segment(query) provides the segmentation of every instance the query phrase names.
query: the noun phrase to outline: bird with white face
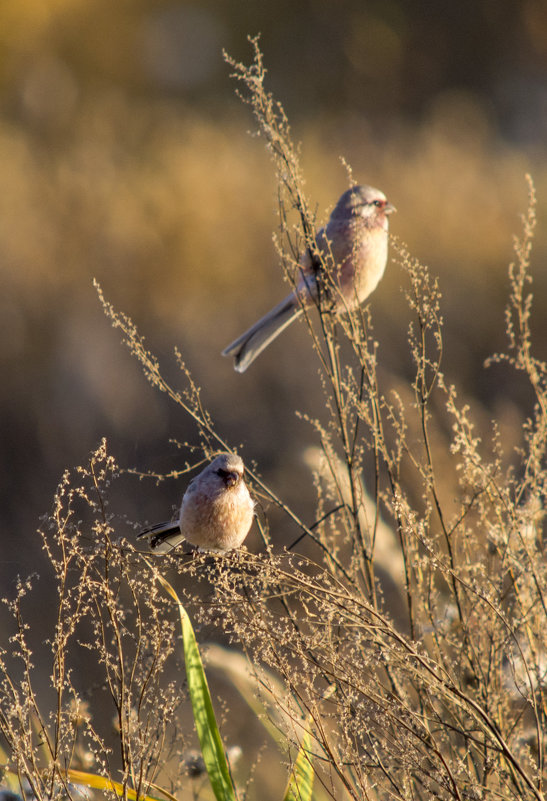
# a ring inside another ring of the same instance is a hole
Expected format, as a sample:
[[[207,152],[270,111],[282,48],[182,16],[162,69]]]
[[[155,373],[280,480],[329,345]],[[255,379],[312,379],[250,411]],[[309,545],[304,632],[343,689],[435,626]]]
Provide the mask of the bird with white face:
[[[294,291],[223,351],[222,355],[235,357],[235,370],[243,373],[262,351],[294,320],[302,314],[304,308],[318,303],[322,286],[322,302],[326,298],[329,308],[339,314],[355,309],[374,291],[384,273],[387,260],[388,236],[388,216],[396,210],[380,190],[364,185],[351,187],[339,199],[326,226],[320,229],[316,235],[317,253],[312,253],[309,248],[300,257],[300,278]],[[325,264],[333,266],[328,276],[323,276]]]
[[[215,458],[202,472],[191,481],[183,497],[178,521],[171,521],[153,526],[143,530],[137,538],[147,538],[150,549],[157,553],[168,553],[185,540],[203,550],[224,552],[240,547],[245,539],[252,524],[254,513],[254,504],[244,480],[244,463],[238,455],[223,453]]]

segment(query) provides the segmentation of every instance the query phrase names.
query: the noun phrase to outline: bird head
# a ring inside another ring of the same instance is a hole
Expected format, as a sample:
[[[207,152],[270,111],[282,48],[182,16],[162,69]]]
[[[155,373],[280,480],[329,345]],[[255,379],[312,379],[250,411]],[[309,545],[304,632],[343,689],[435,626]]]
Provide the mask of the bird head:
[[[245,469],[244,464],[241,458],[235,454],[223,453],[216,457],[210,465],[210,471],[220,477],[226,487],[229,488],[236,486],[243,478]]]
[[[386,216],[396,211],[395,207],[389,202],[383,192],[373,187],[366,185],[355,185],[342,194],[331,216],[331,220],[345,220],[355,217],[360,217],[372,223],[376,222],[382,225],[387,224]]]

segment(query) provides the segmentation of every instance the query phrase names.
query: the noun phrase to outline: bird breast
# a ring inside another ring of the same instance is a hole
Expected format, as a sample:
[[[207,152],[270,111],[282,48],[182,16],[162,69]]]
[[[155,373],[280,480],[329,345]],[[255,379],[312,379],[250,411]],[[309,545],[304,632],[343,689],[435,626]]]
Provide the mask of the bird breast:
[[[247,535],[252,523],[254,505],[244,482],[240,481],[237,486],[229,488],[212,486],[191,487],[184,496],[181,508],[180,521],[181,532],[187,541],[199,547],[223,550],[229,550],[239,547]]]
[[[383,275],[387,260],[388,238],[387,231],[378,219],[374,225],[360,218],[354,218],[348,222],[331,221],[325,230],[320,232],[317,238],[318,244],[326,255],[326,263],[334,263],[336,272],[333,278],[340,292],[333,293],[334,311],[340,311],[356,309],[373,292]]]

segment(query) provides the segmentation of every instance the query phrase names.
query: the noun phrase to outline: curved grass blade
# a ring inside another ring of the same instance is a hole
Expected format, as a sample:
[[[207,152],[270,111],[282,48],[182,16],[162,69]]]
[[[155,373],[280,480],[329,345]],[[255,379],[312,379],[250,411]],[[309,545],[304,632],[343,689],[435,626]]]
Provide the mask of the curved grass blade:
[[[115,793],[119,797],[123,797],[124,793],[124,789],[122,784],[111,779],[94,774],[72,769],[60,772],[71,784],[84,786],[105,791],[110,791]],[[19,784],[19,778],[17,774],[3,765],[1,765],[3,772],[3,777],[8,780],[11,789],[12,784],[15,786]],[[132,788],[126,788],[127,798],[131,801],[137,801],[137,793]],[[138,801],[161,801],[157,798],[149,795],[144,796],[140,795]],[[156,788],[171,801],[177,801],[170,793],[159,788]]]
[[[311,734],[307,731],[302,739],[300,748],[292,770],[284,796],[282,801],[311,801],[312,797],[314,776],[314,771],[312,763],[311,740]]]
[[[119,798],[124,798],[124,788],[122,784],[109,778],[78,770],[68,769],[62,773],[72,784],[85,786],[105,791],[114,791]],[[131,788],[126,787],[125,792],[129,801],[148,801],[161,801],[157,797],[148,795],[141,795],[137,797],[136,791]],[[176,801],[175,797],[168,792],[160,788],[154,787],[171,801]]]
[[[181,624],[188,687],[193,710],[195,725],[201,747],[202,755],[212,788],[217,801],[237,801],[228,763],[225,754],[215,717],[207,681],[194,632],[187,613],[170,583],[157,573],[158,580],[178,606]]]

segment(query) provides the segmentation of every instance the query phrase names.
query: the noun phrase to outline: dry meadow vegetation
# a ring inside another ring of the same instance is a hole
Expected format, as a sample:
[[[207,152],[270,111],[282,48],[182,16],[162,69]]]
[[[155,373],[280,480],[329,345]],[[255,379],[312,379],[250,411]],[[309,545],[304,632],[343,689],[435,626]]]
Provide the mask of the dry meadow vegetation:
[[[443,360],[443,299],[438,280],[394,237],[390,248],[405,277],[407,348],[413,378],[395,383],[381,367],[382,354],[368,307],[336,319],[320,306],[307,316],[310,354],[320,374],[324,413],[321,418],[299,407],[300,425],[311,427],[317,444],[304,454],[317,492],[315,520],[310,524],[262,479],[259,466],[249,463],[248,482],[267,512],[258,518],[262,546],[234,555],[176,555],[144,560],[127,530],[129,523],[110,511],[109,499],[121,470],[103,442],[84,467],[65,473],[42,533],[56,613],[36,633],[26,622],[38,578],[19,582],[15,596],[6,601],[13,619],[13,636],[0,657],[0,729],[8,767],[39,801],[80,795],[66,770],[87,770],[120,783],[111,791],[124,797],[209,798],[210,790],[204,776],[190,777],[186,768],[193,741],[184,700],[175,614],[155,575],[169,572],[198,631],[220,631],[247,663],[239,678],[253,688],[257,715],[275,727],[288,771],[306,730],[312,735],[309,756],[315,772],[315,799],[395,799],[544,799],[546,742],[547,575],[543,550],[547,432],[547,365],[535,357],[531,331],[532,301],[530,263],[536,217],[534,186],[528,178],[529,204],[515,242],[506,312],[507,348],[490,359],[505,363],[525,389],[529,407],[520,409],[518,448],[507,448],[498,420],[475,419],[473,405],[461,399]],[[282,107],[266,92],[261,54],[255,41],[252,65],[230,64],[276,169],[280,225],[274,242],[288,283],[294,282],[302,247],[314,248],[315,208],[306,194],[300,158]],[[226,441],[178,350],[179,379],[170,380],[131,320],[109,303],[98,286],[104,310],[156,390],[167,394],[182,416],[190,418],[196,434],[188,466],[236,444]],[[233,769],[240,798],[263,798],[251,766],[261,758],[246,745],[244,775]],[[273,507],[299,532],[291,547],[280,548],[266,518]],[[94,684],[86,700],[75,676],[87,660],[93,666]],[[49,664],[49,682],[36,682],[37,667]],[[99,697],[110,713],[96,712],[93,700]],[[36,651],[36,635],[48,645]],[[230,709],[222,709],[221,723],[230,717]]]

